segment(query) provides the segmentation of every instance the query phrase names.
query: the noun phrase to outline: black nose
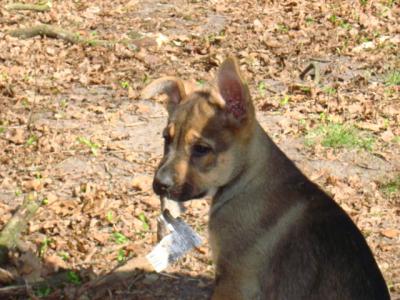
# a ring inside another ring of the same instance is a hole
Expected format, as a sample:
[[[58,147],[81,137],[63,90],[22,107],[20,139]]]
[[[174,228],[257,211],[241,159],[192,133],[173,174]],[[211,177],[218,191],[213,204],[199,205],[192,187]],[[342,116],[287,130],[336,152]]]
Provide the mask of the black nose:
[[[156,194],[161,196],[165,195],[167,191],[171,186],[166,182],[161,181],[159,178],[155,177],[153,183],[153,189]]]

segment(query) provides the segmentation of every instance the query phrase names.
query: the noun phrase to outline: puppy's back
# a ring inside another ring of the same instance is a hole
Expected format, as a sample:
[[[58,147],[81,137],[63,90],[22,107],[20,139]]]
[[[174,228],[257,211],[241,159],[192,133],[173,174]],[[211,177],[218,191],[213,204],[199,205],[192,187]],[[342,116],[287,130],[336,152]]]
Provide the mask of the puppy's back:
[[[376,299],[390,299],[384,279],[362,234],[347,214],[328,196],[315,185],[304,177],[296,185],[299,193],[307,199],[307,207],[302,218],[286,237],[278,244],[269,266],[264,275],[264,299],[357,299],[361,300]]]

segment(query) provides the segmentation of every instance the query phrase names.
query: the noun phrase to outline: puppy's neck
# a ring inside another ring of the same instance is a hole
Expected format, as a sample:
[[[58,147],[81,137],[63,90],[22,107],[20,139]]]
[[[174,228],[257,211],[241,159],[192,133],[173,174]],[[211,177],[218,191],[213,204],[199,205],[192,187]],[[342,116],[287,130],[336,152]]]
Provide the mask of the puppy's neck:
[[[239,194],[250,188],[254,188],[256,186],[252,182],[264,172],[274,147],[273,143],[257,121],[255,127],[246,150],[247,150],[243,155],[242,159],[243,163],[235,176],[225,185],[216,190],[213,196],[210,211],[210,217],[214,214],[222,207],[233,199]],[[259,184],[263,184],[260,181]]]

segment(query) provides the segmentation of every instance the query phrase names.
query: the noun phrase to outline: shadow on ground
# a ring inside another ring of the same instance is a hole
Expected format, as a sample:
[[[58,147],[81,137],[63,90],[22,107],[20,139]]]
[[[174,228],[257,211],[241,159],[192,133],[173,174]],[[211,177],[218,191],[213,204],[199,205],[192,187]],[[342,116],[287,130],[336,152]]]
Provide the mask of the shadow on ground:
[[[177,273],[163,273],[159,274],[150,272],[136,271],[129,274],[129,279],[122,282],[117,282],[111,287],[104,292],[96,293],[89,293],[89,299],[117,299],[121,300],[126,299],[172,299],[182,300],[199,299],[210,299],[212,290],[212,279],[200,276],[191,276],[187,274]],[[127,274],[123,274],[125,277]]]
[[[139,269],[131,271],[116,271],[104,276],[96,276],[92,270],[84,269],[79,269],[72,271],[61,271],[43,279],[42,281],[30,284],[25,284],[25,279],[19,279],[17,283],[11,284],[6,287],[0,287],[0,298],[4,300],[38,299],[51,300],[61,299],[76,300],[84,300],[89,299],[93,300],[108,299],[118,300],[153,299],[175,299],[180,300],[201,299],[210,299],[211,296],[213,283],[210,277],[196,276],[179,272],[165,273],[158,273],[146,271]],[[74,281],[85,281],[81,285]],[[78,278],[70,274],[80,274]]]

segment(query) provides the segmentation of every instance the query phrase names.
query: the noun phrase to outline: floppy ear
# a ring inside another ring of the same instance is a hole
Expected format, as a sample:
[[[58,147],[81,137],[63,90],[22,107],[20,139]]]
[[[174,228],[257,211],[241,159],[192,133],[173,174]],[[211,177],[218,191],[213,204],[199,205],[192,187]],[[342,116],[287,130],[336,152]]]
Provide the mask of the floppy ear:
[[[168,97],[167,109],[169,114],[171,114],[175,108],[186,96],[186,94],[183,82],[179,79],[175,77],[164,77],[154,81],[147,86],[141,93],[141,97],[148,99],[153,97],[159,94],[166,94]]]
[[[225,102],[225,110],[232,116],[234,120],[240,124],[245,120],[247,120],[253,113],[253,109],[247,85],[243,80],[240,73],[239,67],[235,58],[230,57],[223,62],[218,71],[217,79],[217,83],[220,94]]]

